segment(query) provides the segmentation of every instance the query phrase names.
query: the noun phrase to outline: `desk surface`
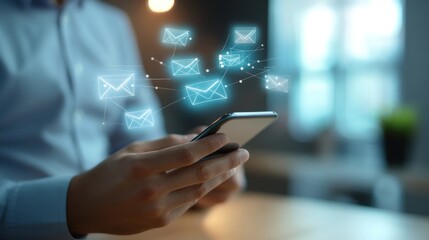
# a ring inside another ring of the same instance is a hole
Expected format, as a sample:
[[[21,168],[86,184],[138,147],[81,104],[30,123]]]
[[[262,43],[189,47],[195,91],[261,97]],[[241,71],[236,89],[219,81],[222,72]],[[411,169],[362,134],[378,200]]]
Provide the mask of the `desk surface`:
[[[282,240],[287,239],[300,240],[365,239],[374,239],[398,240],[411,239],[415,240],[422,239],[429,239],[429,218],[406,215],[375,209],[342,204],[303,199],[247,193],[224,204],[218,206],[208,211],[191,211],[166,227],[149,231],[134,236],[117,236],[98,234],[94,234],[88,237],[89,240],[136,240],[145,239],[168,240],[174,239],[199,240]]]

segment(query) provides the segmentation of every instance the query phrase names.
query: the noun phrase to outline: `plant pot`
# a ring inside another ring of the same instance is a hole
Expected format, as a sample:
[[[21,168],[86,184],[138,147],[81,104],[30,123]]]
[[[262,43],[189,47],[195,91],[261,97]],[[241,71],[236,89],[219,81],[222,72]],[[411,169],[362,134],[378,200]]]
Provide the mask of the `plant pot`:
[[[392,168],[402,168],[408,164],[410,156],[409,157],[412,144],[413,136],[411,135],[407,135],[391,131],[386,131],[386,129],[383,133],[383,150],[385,162],[387,167]]]

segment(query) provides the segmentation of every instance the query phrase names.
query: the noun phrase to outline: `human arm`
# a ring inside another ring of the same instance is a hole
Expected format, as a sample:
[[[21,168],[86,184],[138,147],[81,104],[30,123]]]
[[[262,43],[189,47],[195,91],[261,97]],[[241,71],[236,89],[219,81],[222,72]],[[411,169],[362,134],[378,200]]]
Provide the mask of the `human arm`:
[[[211,160],[200,162],[198,160],[220,148],[228,142],[228,138],[220,133],[195,142],[189,142],[157,150],[140,153],[131,153],[127,150],[122,150],[91,170],[75,177],[71,182],[68,195],[67,216],[70,231],[75,235],[79,235],[96,232],[119,234],[131,234],[166,225],[184,213],[206,194],[232,176],[234,169],[248,160],[248,152],[241,149]],[[160,148],[154,145],[153,149]]]

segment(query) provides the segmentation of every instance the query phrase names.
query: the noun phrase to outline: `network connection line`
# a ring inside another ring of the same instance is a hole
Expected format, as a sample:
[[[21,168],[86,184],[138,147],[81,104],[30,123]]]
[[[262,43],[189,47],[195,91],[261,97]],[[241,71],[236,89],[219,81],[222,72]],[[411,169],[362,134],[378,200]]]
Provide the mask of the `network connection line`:
[[[222,53],[226,47],[228,42],[230,38],[230,34],[229,33],[225,42],[221,51]]]
[[[150,57],[150,61],[165,68],[166,77],[161,76],[151,77],[148,73],[141,75],[144,66],[138,65],[110,65],[115,70],[120,72],[115,75],[102,74],[98,77],[99,99],[104,101],[103,125],[116,125],[125,123],[108,123],[109,113],[108,115],[109,103],[123,110],[128,130],[143,127],[144,121],[148,119],[147,125],[154,126],[153,114],[158,114],[188,99],[192,106],[198,108],[200,104],[204,109],[211,104],[215,106],[227,100],[230,93],[226,89],[252,80],[264,83],[267,90],[288,93],[290,76],[286,78],[281,75],[275,75],[276,67],[268,64],[278,58],[261,59],[262,51],[266,50],[265,43],[260,43],[258,27],[252,26],[240,26],[234,28],[226,37],[218,56],[215,66],[204,66],[204,62],[194,54],[181,56],[181,49],[186,48],[192,39],[192,33],[189,28],[165,27],[161,41],[169,50],[171,54],[168,59],[161,60],[154,56]],[[163,106],[156,110],[149,108],[138,109],[130,112],[122,106],[118,98],[126,97],[131,98],[143,91],[133,91],[139,88],[148,88],[154,91],[168,91],[173,96],[181,94],[183,86],[185,95]],[[171,87],[161,85],[166,81],[171,81],[181,85],[180,88],[175,86]],[[227,79],[233,74],[239,78],[232,82]],[[129,68],[141,68],[130,72]],[[127,72],[133,75],[126,76]],[[146,115],[151,118],[146,119]],[[122,94],[121,90],[126,91]]]
[[[157,86],[141,85],[135,85],[136,87],[151,88],[157,90],[161,90],[174,91],[178,91],[177,89],[169,88],[161,87]]]
[[[105,100],[104,109],[103,117],[103,121],[102,124],[104,125],[106,121],[106,116],[107,104],[107,100]]]
[[[246,71],[244,72],[250,75],[250,76],[244,78],[239,80],[226,85],[225,86],[225,87],[229,87],[239,83],[243,83],[243,82],[253,78],[264,79],[258,76],[266,73],[270,71],[269,70],[265,70],[265,71],[260,72],[256,74],[254,74],[250,73]]]
[[[128,111],[126,109],[119,104],[112,100],[110,100],[112,103],[120,108],[125,111]]]
[[[186,99],[186,97],[183,97],[179,99],[169,104],[168,104],[165,106],[161,108],[154,112],[154,114],[155,114],[175,104]]]

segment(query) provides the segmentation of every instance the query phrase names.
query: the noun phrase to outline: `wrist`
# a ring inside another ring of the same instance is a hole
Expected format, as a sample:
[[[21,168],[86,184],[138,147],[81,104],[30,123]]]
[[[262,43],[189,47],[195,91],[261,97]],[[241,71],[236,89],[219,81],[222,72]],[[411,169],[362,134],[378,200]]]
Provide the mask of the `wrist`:
[[[82,213],[86,212],[84,209],[84,205],[81,203],[84,198],[81,192],[82,188],[81,181],[82,175],[77,175],[71,179],[68,190],[67,195],[67,223],[69,231],[72,236],[76,238],[81,238],[87,235],[89,232],[85,226],[86,225],[85,221],[86,219]]]

